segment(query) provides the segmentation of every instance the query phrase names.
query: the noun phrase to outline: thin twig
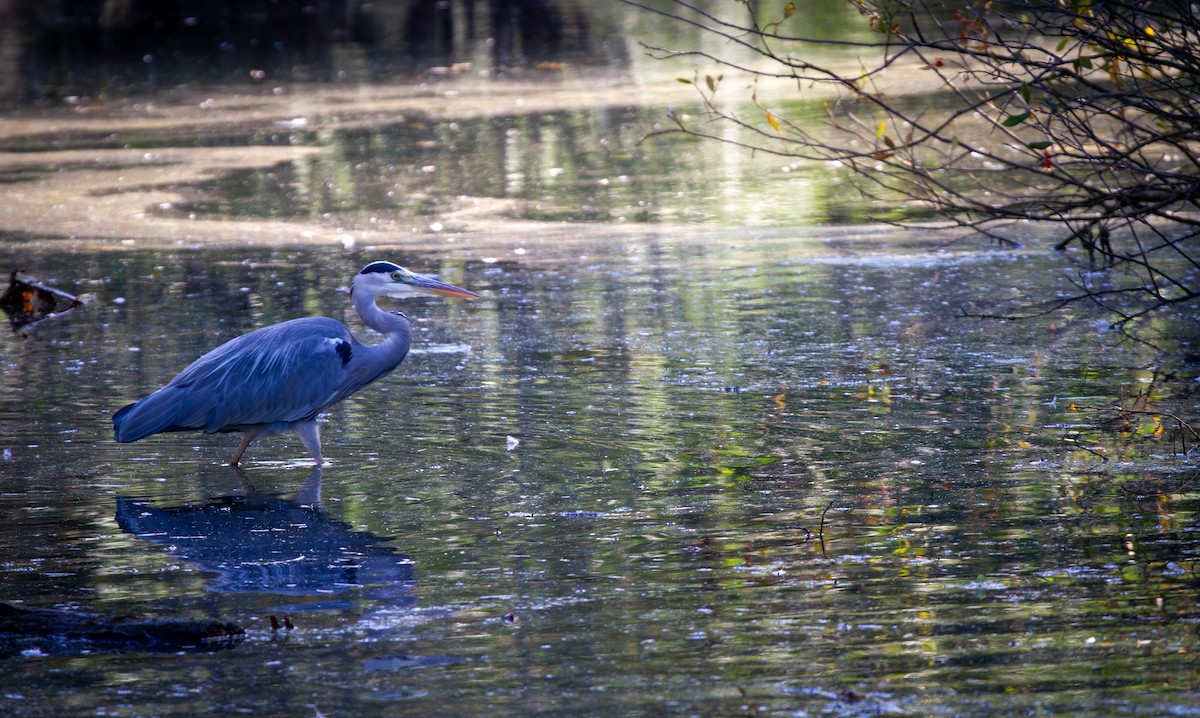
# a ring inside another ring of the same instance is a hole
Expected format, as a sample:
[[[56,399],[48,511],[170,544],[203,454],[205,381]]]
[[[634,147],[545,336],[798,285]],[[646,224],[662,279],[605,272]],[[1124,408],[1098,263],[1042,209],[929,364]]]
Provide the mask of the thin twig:
[[[835,501],[830,501],[821,514],[818,535],[822,557],[826,560],[830,560],[827,554],[825,539],[825,517],[827,512],[835,506]]]

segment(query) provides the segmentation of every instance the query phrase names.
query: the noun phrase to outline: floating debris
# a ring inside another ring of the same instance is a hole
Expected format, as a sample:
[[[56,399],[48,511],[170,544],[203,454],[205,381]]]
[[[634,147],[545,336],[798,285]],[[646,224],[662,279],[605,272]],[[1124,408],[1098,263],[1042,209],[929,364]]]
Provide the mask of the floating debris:
[[[70,310],[83,306],[84,302],[75,296],[61,290],[41,284],[22,271],[15,270],[10,273],[10,284],[0,297],[0,307],[8,316],[14,334],[28,333],[39,323],[60,317]]]
[[[268,616],[272,632],[276,632],[283,628],[289,631],[294,630],[295,627],[287,614],[283,614],[282,622],[274,615],[270,615]]]

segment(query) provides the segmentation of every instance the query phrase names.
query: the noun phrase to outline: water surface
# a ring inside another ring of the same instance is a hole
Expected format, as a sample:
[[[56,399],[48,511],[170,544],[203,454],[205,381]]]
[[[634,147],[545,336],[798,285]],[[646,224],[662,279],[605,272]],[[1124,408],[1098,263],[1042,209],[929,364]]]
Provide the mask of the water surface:
[[[123,446],[111,442],[110,413],[155,388],[207,348],[255,327],[310,313],[352,320],[345,289],[352,274],[375,255],[370,249],[70,250],[10,240],[0,254],[91,300],[86,309],[39,327],[29,339],[4,338],[0,435],[4,599],[32,606],[234,622],[248,627],[247,640],[227,650],[153,654],[40,643],[9,648],[0,699],[7,715],[521,715],[628,714],[715,715],[1187,715],[1196,703],[1196,468],[1170,424],[1144,414],[1111,424],[1091,409],[1141,395],[1143,408],[1195,415],[1196,374],[1180,364],[1161,371],[1154,351],[1101,334],[1086,314],[998,324],[956,317],[963,300],[1052,283],[1051,257],[962,245],[939,251],[915,235],[742,229],[681,232],[632,228],[615,241],[578,239],[500,259],[453,247],[440,252],[389,250],[386,257],[480,292],[481,303],[417,300],[403,307],[418,329],[413,353],[396,373],[332,411],[323,429],[331,465],[314,474],[294,436],[262,440],[252,447],[242,476],[225,467],[235,437],[174,434]]]

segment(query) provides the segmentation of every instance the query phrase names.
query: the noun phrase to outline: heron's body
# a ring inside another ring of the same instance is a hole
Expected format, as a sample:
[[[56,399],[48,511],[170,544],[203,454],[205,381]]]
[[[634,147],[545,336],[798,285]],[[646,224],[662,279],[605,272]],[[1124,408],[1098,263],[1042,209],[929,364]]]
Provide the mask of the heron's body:
[[[412,326],[402,314],[381,310],[374,301],[383,294],[435,293],[470,298],[475,294],[410,272],[390,263],[375,262],[356,275],[352,291],[352,303],[363,322],[386,337],[380,344],[366,345],[356,339],[344,324],[329,318],[301,318],[265,327],[233,339],[202,356],[162,388],[147,397],[118,411],[113,418],[116,441],[133,442],[156,433],[199,430],[209,433],[242,431],[244,437],[230,464],[236,465],[250,442],[259,435],[290,430],[296,432],[319,466],[323,461],[316,417],[354,392],[393,371],[404,359],[412,342]]]

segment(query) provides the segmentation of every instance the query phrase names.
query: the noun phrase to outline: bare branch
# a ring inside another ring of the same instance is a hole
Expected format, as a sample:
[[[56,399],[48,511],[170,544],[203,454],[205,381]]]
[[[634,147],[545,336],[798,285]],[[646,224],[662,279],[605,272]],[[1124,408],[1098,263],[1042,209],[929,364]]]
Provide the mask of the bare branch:
[[[748,103],[757,116],[747,118],[696,83],[706,122],[737,126],[738,139],[679,120],[671,132],[742,146],[752,152],[839,164],[855,178],[860,193],[881,202],[904,202],[965,232],[1010,245],[1019,245],[1033,224],[1058,228],[1055,250],[1081,249],[1089,268],[1073,280],[1077,293],[1006,315],[972,314],[1008,318],[1040,315],[1085,300],[1113,314],[1113,327],[1123,329],[1160,308],[1182,306],[1200,298],[1200,90],[1200,43],[1190,5],[1181,2],[1143,3],[1132,0],[1085,4],[1008,3],[1000,13],[991,2],[970,3],[951,16],[940,14],[925,0],[850,0],[866,20],[869,39],[835,41],[790,34],[786,14],[747,0],[736,2],[742,20],[723,19],[685,0],[676,0],[673,10],[625,2],[685,23],[721,39],[731,51],[726,57],[689,48],[650,48],[655,57],[696,56],[764,82],[789,79],[800,89],[825,88],[827,115],[820,125],[790,117],[753,91]],[[891,92],[914,73],[928,73],[942,94],[935,106],[927,96]],[[809,47],[858,51],[861,64],[856,69],[812,61]]]

